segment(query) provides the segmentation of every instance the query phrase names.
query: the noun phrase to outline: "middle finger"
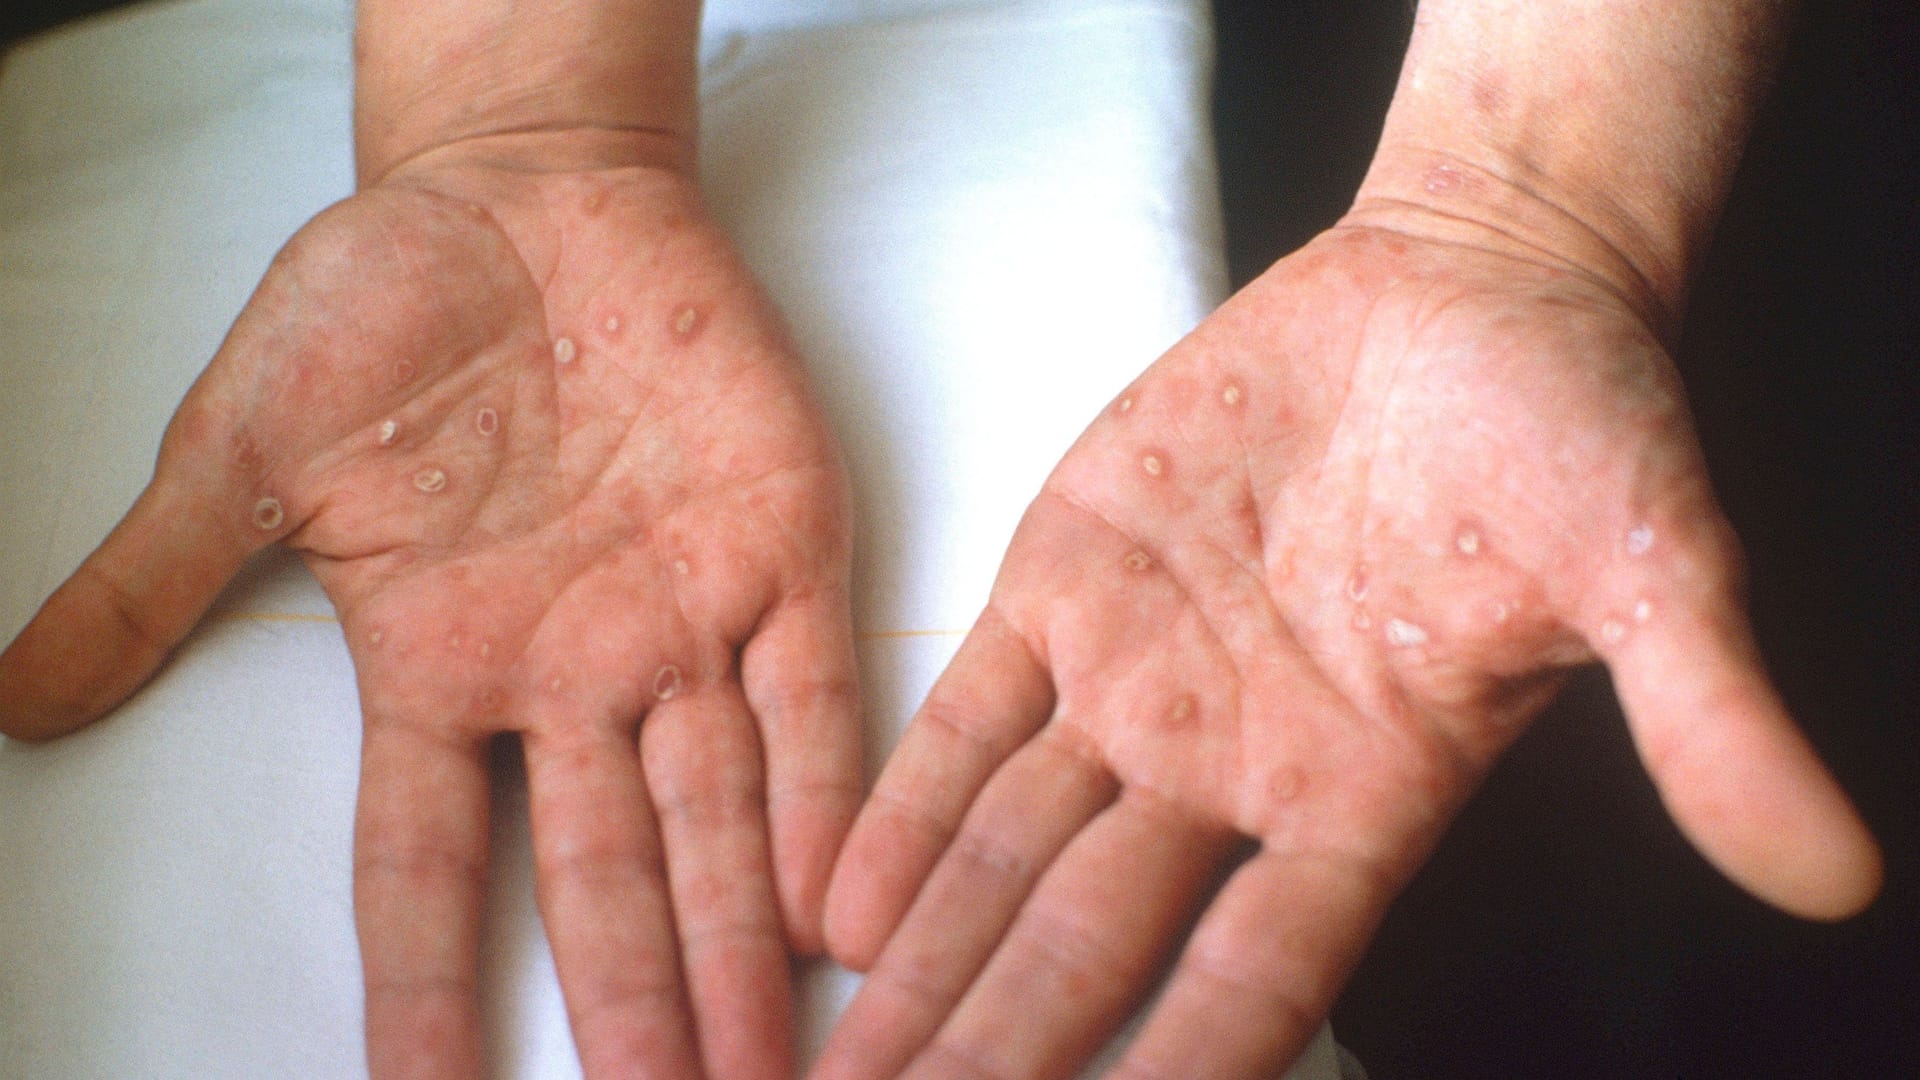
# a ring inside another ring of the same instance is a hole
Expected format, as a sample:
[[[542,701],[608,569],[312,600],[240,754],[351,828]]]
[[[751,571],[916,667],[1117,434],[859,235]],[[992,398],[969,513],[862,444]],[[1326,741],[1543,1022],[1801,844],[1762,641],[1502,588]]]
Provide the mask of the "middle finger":
[[[585,1075],[589,1078],[636,1075],[697,1079],[701,1073],[682,981],[662,849],[632,728],[615,726],[581,730],[532,730],[525,737],[537,894]]]
[[[792,995],[787,940],[775,892],[766,809],[765,772],[758,732],[739,685],[725,680],[698,685],[655,685],[667,695],[648,715],[642,733],[643,761],[662,829],[687,982],[704,1059],[712,1080],[756,1080],[790,1075],[792,1048]]]

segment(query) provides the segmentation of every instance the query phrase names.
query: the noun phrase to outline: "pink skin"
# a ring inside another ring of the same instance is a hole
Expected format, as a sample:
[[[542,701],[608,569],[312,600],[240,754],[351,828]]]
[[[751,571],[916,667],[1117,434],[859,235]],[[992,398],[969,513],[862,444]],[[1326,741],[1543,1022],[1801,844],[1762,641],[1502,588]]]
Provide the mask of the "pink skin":
[[[849,599],[849,518],[842,466],[776,317],[678,171],[646,166],[545,174],[468,163],[445,149],[320,215],[288,244],[170,427],[153,483],[120,526],[0,659],[0,725],[12,737],[46,738],[101,716],[147,679],[249,553],[276,540],[300,552],[333,599],[357,668],[365,726],[354,892],[367,976],[369,1053],[374,1077],[475,1077],[484,1071],[475,985],[487,832],[485,746],[497,732],[518,732],[527,754],[540,900],[588,1076],[771,1077],[790,1075],[789,949],[819,950],[822,899],[832,859],[858,804],[860,773]],[[555,360],[560,338],[573,342],[570,363]]]
[[[850,836],[827,900],[829,946],[869,977],[814,1074],[823,1080],[1066,1077],[1087,1060],[1173,958],[1172,982],[1117,1075],[1138,1078],[1275,1076],[1318,1026],[1385,908],[1494,760],[1575,664],[1601,657],[1612,669],[1639,747],[1673,815],[1711,860],[1764,898],[1806,915],[1838,918],[1867,902],[1879,872],[1872,842],[1787,718],[1759,666],[1740,599],[1737,545],[1713,500],[1670,360],[1637,310],[1593,276],[1422,233],[1418,216],[1400,211],[1391,228],[1358,215],[1274,267],[1147,371],[1085,431],[1021,522],[985,612],[911,727]],[[1236,847],[1250,839],[1258,851],[1208,895]],[[1168,950],[1197,912],[1200,922],[1175,960]]]

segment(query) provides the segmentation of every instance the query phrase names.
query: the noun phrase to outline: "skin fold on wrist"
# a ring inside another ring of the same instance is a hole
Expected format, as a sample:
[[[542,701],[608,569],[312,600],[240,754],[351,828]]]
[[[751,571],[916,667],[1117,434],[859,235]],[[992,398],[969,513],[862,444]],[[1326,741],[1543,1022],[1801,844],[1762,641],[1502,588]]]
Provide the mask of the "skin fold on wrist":
[[[1704,251],[1785,33],[1789,5],[1781,0],[1729,0],[1709,5],[1687,0],[1423,0],[1376,157],[1356,199],[1352,223],[1369,223],[1482,246],[1584,273],[1618,294],[1665,337],[1676,333],[1692,271]]]
[[[359,0],[355,32],[355,135],[357,172],[363,187],[430,156],[456,153],[518,169],[538,170],[636,164],[692,169],[697,123],[698,0],[534,0],[504,6],[472,0]]]
[[[1375,157],[1369,176],[1341,226],[1378,229],[1480,250],[1581,277],[1610,293],[1638,315],[1664,340],[1678,333],[1681,297],[1661,287],[1633,256],[1575,208],[1499,170],[1443,149],[1385,149]]]
[[[362,178],[362,188],[373,183],[407,182],[413,176],[454,168],[483,168],[499,172],[530,174],[567,172],[576,173],[635,168],[659,169],[692,178],[697,163],[693,137],[650,128],[609,128],[583,127],[490,132],[462,137],[427,147],[384,167],[380,175]]]

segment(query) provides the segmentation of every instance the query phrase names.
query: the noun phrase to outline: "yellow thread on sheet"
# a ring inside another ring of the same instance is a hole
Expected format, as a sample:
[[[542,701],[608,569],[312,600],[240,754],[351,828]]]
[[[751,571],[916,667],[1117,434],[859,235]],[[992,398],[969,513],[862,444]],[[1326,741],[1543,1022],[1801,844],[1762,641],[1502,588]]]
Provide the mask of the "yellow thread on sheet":
[[[337,616],[320,614],[280,612],[229,611],[209,615],[210,621],[223,622],[306,623],[313,624],[338,624]],[[964,636],[967,631],[955,629],[897,629],[858,632],[855,636],[860,640],[891,640]]]

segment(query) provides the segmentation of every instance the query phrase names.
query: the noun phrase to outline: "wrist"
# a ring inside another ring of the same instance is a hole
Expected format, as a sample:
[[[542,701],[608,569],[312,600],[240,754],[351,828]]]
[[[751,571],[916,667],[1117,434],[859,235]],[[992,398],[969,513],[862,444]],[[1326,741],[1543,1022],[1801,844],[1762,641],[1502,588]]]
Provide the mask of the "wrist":
[[[1784,30],[1786,0],[1607,0],[1421,0],[1412,39],[1375,161],[1356,203],[1357,214],[1410,215],[1476,235],[1476,239],[1580,269],[1628,298],[1667,334],[1676,329],[1691,273],[1705,247]]]
[[[1686,265],[1678,229],[1639,217],[1608,201],[1567,187],[1486,150],[1467,152],[1416,145],[1382,144],[1342,225],[1389,230],[1441,242],[1479,248],[1587,279],[1620,299],[1663,338],[1677,332],[1685,298]]]
[[[648,128],[555,127],[529,130],[481,132],[422,146],[404,158],[382,165],[378,175],[362,175],[362,188],[376,184],[417,183],[424,178],[471,170],[526,175],[599,172],[639,168],[675,174],[692,180],[696,168],[692,135]]]
[[[358,175],[364,187],[406,165],[435,156],[479,154],[504,167],[533,171],[646,164],[692,171],[697,123],[698,0],[530,0],[510,5],[477,4],[471,0],[359,0],[356,28],[355,140]]]

